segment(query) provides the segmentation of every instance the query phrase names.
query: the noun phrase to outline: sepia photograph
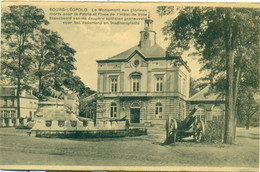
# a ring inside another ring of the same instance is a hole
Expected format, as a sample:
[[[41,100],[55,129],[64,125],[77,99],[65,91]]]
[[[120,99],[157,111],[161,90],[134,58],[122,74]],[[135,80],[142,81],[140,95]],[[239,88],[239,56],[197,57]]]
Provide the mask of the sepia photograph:
[[[260,121],[259,116],[260,94],[259,90],[260,22],[260,5],[256,3],[228,3],[126,2],[39,2],[34,1],[22,2],[2,1],[1,6],[0,109],[0,170],[108,170],[141,171],[259,171],[259,135]]]

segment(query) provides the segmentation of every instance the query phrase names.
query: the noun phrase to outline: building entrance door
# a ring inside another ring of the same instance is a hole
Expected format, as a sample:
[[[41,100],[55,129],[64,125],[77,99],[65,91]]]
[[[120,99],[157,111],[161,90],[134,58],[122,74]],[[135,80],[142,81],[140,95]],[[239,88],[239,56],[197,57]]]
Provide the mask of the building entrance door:
[[[135,102],[131,105],[130,110],[130,122],[133,123],[140,123],[140,104],[136,102]]]
[[[130,109],[131,115],[131,117],[130,122],[133,123],[140,123],[140,108],[132,108]]]

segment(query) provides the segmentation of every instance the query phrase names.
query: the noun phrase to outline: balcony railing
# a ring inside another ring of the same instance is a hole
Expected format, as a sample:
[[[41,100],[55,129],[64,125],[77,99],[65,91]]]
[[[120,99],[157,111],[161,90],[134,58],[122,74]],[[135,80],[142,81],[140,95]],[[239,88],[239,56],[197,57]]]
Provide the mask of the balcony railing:
[[[163,97],[174,96],[185,97],[185,96],[178,92],[99,92],[98,95],[105,97],[150,97],[159,96]]]

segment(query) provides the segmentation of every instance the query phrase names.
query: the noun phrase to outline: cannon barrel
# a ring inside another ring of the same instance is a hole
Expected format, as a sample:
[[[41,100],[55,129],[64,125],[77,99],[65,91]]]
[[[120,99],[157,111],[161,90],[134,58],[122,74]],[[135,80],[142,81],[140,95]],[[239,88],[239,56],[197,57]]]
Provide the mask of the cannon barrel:
[[[198,108],[198,106],[195,106],[188,116],[180,123],[182,123],[182,127],[185,128],[189,128],[194,121],[195,121],[196,117],[193,116],[197,110]]]

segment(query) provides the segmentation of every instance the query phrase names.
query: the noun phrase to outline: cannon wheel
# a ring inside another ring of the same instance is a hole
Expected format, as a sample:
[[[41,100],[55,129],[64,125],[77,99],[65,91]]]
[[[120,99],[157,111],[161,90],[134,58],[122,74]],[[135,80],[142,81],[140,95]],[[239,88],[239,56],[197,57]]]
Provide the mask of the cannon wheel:
[[[172,143],[176,142],[177,134],[177,121],[175,119],[169,118],[166,121],[166,140],[171,143]]]
[[[193,123],[195,124],[194,138],[198,144],[200,142],[204,139],[205,133],[205,125],[203,121],[201,120],[199,120],[195,119],[197,120]]]

